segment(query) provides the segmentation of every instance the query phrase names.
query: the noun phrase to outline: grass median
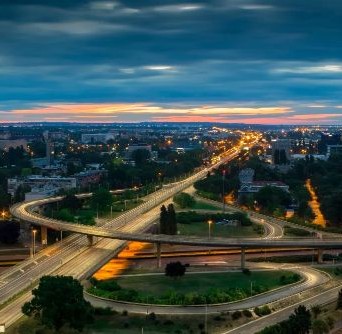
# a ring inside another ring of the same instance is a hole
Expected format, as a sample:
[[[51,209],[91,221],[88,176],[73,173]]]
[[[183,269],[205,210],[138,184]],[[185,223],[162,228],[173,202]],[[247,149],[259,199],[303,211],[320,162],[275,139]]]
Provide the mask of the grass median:
[[[174,279],[163,275],[150,275],[122,276],[114,280],[100,281],[95,281],[93,286],[89,289],[90,293],[103,297],[115,300],[144,303],[171,305],[195,305],[221,303],[236,301],[292,283],[296,282],[300,280],[300,276],[289,271],[271,270],[242,273],[244,272],[227,272],[187,273],[182,277]]]

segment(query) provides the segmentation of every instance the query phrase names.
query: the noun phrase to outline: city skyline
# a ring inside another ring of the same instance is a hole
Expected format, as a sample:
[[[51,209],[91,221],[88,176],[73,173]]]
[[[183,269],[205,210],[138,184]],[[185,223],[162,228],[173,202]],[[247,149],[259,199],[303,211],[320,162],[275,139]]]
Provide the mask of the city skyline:
[[[0,28],[3,36],[0,42],[0,122],[105,122],[208,122],[262,124],[342,124],[341,80],[342,66],[340,47],[342,4],[335,0],[323,5],[321,1],[263,1],[257,0],[219,1],[146,1],[142,2],[120,1],[71,1],[44,0],[24,1],[1,1]]]

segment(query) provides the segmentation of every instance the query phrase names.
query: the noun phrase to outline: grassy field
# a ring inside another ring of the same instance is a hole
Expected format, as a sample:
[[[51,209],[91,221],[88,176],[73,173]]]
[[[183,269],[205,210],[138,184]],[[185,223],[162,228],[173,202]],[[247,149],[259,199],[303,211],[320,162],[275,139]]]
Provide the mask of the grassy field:
[[[217,225],[218,224],[212,224],[210,227],[210,233],[212,237],[252,237],[261,236],[258,232],[260,229],[257,224],[250,226],[241,226],[237,227]],[[189,235],[200,236],[207,237],[209,232],[208,229],[208,222],[195,222],[197,223],[185,224],[178,224],[178,230],[180,231],[180,235]],[[261,229],[261,235],[263,231]]]
[[[195,205],[190,209],[195,210],[221,210],[217,206],[207,203],[199,201],[196,201]]]
[[[145,277],[141,276],[121,277],[117,279],[117,283],[123,288],[128,289],[134,289],[138,291],[142,294],[147,294],[160,295],[169,290],[175,291],[181,293],[187,293],[195,291],[199,293],[203,293],[209,289],[227,289],[231,288],[240,289],[250,289],[251,283],[252,281],[255,286],[260,285],[272,289],[280,286],[280,277],[284,275],[287,276],[292,274],[291,272],[278,270],[276,271],[256,271],[251,273],[251,275],[247,275],[241,272],[213,273],[208,273],[194,274],[186,273],[184,277],[177,279],[170,278],[163,275],[147,276]]]

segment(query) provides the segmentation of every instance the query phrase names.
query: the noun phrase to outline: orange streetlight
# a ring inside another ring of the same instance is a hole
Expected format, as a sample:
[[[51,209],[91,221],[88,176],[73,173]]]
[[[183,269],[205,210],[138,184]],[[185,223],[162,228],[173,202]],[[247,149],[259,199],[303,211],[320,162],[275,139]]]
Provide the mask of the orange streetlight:
[[[1,214],[3,221],[5,219],[6,213],[4,209]]]
[[[32,230],[33,240],[33,249],[32,253],[34,258],[36,245],[36,239],[35,241],[36,237],[37,230],[35,229]]]
[[[211,224],[214,222],[211,220],[212,219],[208,220],[208,239],[212,238],[211,237]]]

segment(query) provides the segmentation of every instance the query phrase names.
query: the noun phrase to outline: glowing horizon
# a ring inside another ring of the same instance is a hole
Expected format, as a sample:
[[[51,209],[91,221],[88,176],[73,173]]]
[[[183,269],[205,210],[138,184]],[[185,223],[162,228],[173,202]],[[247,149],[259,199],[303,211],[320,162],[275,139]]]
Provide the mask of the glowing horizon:
[[[61,103],[59,104],[47,104],[25,109],[15,109],[8,111],[0,111],[0,123],[35,122],[56,122],[99,123],[117,123],[144,122],[148,121],[153,122],[191,122],[228,123],[263,124],[277,125],[278,124],[317,124],[317,122],[325,124],[331,124],[342,123],[342,115],[339,113],[329,113],[301,114],[295,111],[293,107],[285,106],[268,106],[262,107],[219,105],[193,105],[189,106],[171,105],[159,105],[151,103]],[[339,105],[334,108],[340,108]]]

